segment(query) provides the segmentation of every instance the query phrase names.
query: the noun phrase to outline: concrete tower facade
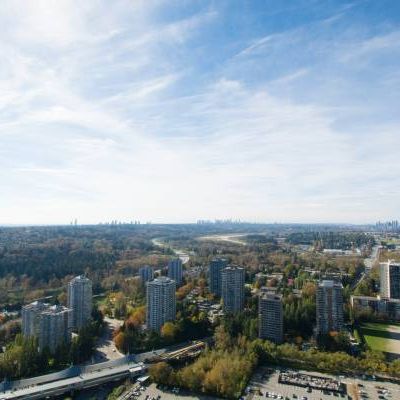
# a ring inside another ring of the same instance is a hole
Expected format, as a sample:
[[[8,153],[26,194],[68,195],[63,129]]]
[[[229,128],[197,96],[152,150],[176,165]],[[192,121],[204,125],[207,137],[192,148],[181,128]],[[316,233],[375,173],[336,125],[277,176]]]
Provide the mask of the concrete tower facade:
[[[87,325],[91,318],[92,306],[92,284],[91,280],[86,277],[82,275],[74,278],[69,282],[68,289],[68,306],[72,311],[72,328],[78,330]]]
[[[148,330],[153,330],[159,332],[165,322],[175,320],[176,316],[176,298],[175,294],[176,290],[176,281],[167,277],[159,277],[150,282],[147,283],[147,291],[146,296],[147,300],[146,309],[146,322]]]
[[[317,321],[316,334],[327,334],[332,331],[338,331],[342,330],[343,326],[343,287],[341,283],[338,283],[331,280],[325,280],[318,284],[316,295],[316,319]]]
[[[39,349],[41,351],[47,347],[53,353],[56,351],[57,347],[64,343],[69,343],[71,339],[72,311],[71,309],[58,305],[51,306],[48,304],[39,302],[36,302],[26,305],[22,309],[22,331],[24,336],[31,337],[37,337]]]
[[[146,284],[146,282],[153,280],[154,276],[153,268],[148,265],[145,265],[139,269],[139,276],[141,280],[142,284]]]
[[[221,296],[222,277],[222,273],[223,269],[227,266],[228,262],[226,259],[224,259],[218,258],[211,261],[209,267],[209,284],[210,292],[217,296]]]
[[[182,260],[179,258],[175,258],[177,259],[170,260],[168,264],[168,277],[171,279],[175,280],[177,286],[179,286],[182,284],[183,274]]]
[[[400,263],[396,263],[388,259],[388,262],[380,264],[380,291],[381,297],[388,298],[396,299],[400,299]]]
[[[245,272],[244,268],[236,266],[228,266],[222,270],[221,289],[222,303],[223,301],[223,308],[226,313],[237,313],[243,311],[244,305],[244,292]]]
[[[259,321],[259,337],[263,339],[267,339],[277,343],[283,343],[283,310],[282,295],[271,293],[262,293],[259,298],[259,313],[258,317]]]

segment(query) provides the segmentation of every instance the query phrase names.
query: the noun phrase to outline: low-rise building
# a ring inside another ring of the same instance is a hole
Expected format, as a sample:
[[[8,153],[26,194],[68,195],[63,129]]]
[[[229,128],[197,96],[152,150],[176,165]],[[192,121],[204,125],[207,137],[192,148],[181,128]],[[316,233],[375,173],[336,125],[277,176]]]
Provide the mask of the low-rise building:
[[[386,298],[378,296],[377,297],[365,296],[351,296],[351,305],[354,311],[359,312],[368,312],[376,314],[377,317],[384,317],[396,321],[400,321],[400,299],[394,299]]]

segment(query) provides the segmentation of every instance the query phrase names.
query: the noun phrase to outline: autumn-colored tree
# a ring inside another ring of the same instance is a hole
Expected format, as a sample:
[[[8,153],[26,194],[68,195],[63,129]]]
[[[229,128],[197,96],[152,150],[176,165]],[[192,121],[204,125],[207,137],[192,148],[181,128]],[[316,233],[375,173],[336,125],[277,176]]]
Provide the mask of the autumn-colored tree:
[[[161,337],[167,342],[172,343],[174,340],[177,334],[178,330],[176,325],[172,322],[167,322],[162,326],[161,331]]]
[[[142,325],[144,324],[146,316],[146,308],[145,306],[141,306],[134,309],[130,316],[126,322],[127,327],[130,328],[138,328]]]
[[[177,290],[176,295],[177,300],[180,301],[184,299],[190,292],[193,288],[193,284],[191,283],[185,284],[187,285],[182,286]]]
[[[160,362],[153,365],[149,368],[149,374],[152,380],[158,383],[167,384],[171,383],[170,382],[171,375],[173,372],[173,370],[171,366],[170,366],[165,362]]]
[[[270,279],[269,279],[267,283],[267,286],[270,287],[276,287],[278,285],[278,281],[275,277]]]
[[[316,293],[316,287],[315,283],[311,282],[306,282],[308,283],[305,283],[302,289],[302,293],[304,297],[310,298],[314,298]]]
[[[115,317],[118,318],[124,318],[126,314],[127,308],[127,301],[125,297],[122,293],[118,293],[115,295],[114,302],[114,307]]]
[[[215,345],[217,349],[225,350],[231,347],[232,343],[232,340],[229,334],[225,329],[223,325],[219,325],[215,330],[214,337],[215,341]]]
[[[117,347],[118,350],[123,351],[124,351],[126,339],[125,341],[125,333],[121,331],[119,331],[114,337],[113,339],[116,347]]]
[[[295,342],[299,347],[303,342],[303,338],[300,336],[296,336],[294,340],[295,340]]]

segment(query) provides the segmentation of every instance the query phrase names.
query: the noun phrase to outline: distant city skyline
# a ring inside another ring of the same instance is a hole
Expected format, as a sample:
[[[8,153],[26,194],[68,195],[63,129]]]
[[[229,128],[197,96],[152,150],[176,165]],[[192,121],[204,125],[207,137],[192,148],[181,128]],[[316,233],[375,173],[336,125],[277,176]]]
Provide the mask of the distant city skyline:
[[[291,2],[228,0],[213,1],[119,0],[113,1],[37,1],[25,2],[6,0],[0,6],[2,64],[0,68],[0,225],[68,224],[76,219],[80,225],[115,220],[160,223],[181,223],[232,218],[261,223],[371,223],[399,219],[400,189],[400,164],[397,157],[400,144],[400,2],[393,0],[330,0],[323,2],[296,0]]]

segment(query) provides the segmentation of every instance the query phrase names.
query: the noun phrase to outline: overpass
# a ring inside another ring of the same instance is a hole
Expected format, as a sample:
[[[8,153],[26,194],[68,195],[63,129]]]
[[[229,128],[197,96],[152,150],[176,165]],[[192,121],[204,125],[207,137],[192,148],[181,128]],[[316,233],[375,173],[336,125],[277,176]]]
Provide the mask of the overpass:
[[[142,374],[146,368],[143,363],[136,363],[134,355],[128,355],[117,360],[85,366],[74,366],[59,372],[16,381],[5,381],[0,384],[0,400],[18,399],[22,400],[35,399],[42,399],[47,397],[60,395],[71,392],[86,389],[110,382],[128,378],[133,378]]]

